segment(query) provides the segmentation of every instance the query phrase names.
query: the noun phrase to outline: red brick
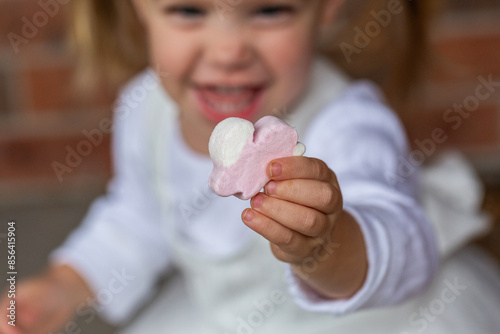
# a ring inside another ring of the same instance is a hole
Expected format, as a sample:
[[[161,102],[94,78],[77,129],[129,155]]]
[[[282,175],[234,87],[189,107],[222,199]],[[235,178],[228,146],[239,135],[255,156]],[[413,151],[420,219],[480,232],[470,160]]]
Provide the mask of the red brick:
[[[434,52],[433,61],[428,67],[426,73],[430,80],[435,81],[454,81],[458,79],[465,80],[470,78],[474,78],[478,75],[487,75],[492,74],[496,76],[500,76],[500,27],[496,32],[486,31],[484,35],[444,37],[438,40],[432,45],[431,52]]]
[[[10,111],[10,107],[8,101],[8,89],[7,91],[8,84],[8,80],[7,73],[6,73],[2,71],[0,73],[0,116],[7,114]]]
[[[17,179],[46,178],[52,179],[56,182],[59,182],[52,165],[56,161],[63,165],[67,166],[66,158],[67,154],[66,146],[69,145],[72,149],[76,150],[78,146],[85,138],[83,135],[70,137],[60,138],[25,138],[0,142],[0,179],[8,180]],[[71,173],[67,173],[63,175],[63,179],[69,179],[77,177],[81,175],[108,175],[110,170],[109,145],[109,136],[107,136],[100,145],[92,146],[92,151],[88,156],[82,157],[81,163],[73,168]]]
[[[104,87],[95,94],[91,96],[79,96],[74,84],[73,76],[74,74],[74,68],[69,65],[61,65],[57,66],[44,68],[28,68],[22,75],[21,81],[22,83],[21,88],[26,95],[22,108],[29,111],[40,112],[65,111],[72,111],[93,108],[111,107],[112,103],[114,97],[111,92]]]
[[[500,8],[500,3],[496,0],[476,0],[472,1],[468,0],[447,0],[447,7],[452,10],[456,10],[465,11],[483,9]]]
[[[405,115],[403,119],[408,135],[410,142],[414,145],[416,140],[422,140],[430,138],[434,129],[439,128],[443,129],[448,138],[444,143],[439,145],[439,148],[445,148],[454,147],[459,148],[490,147],[494,147],[498,145],[500,136],[498,126],[499,122],[498,111],[494,106],[484,106],[475,111],[470,112],[469,118],[461,118],[461,123],[444,119],[444,115],[447,109],[436,110],[431,112],[413,113]],[[452,129],[454,125],[457,129]]]
[[[500,82],[500,77],[491,77],[483,75],[465,80],[456,80],[455,82],[441,83],[434,83],[426,82],[414,89],[413,102],[408,104],[407,108],[410,112],[433,111],[440,109],[444,110],[452,106],[456,103],[462,103],[477,94],[490,94],[490,91],[484,87],[484,82],[493,81],[493,86],[496,82]],[[500,100],[500,87],[490,87],[494,91],[489,95],[484,95],[485,100],[480,101],[480,106],[490,105]]]
[[[69,110],[75,105],[72,99],[71,85],[67,84],[71,81],[71,69],[63,65],[63,66],[51,68],[29,69],[24,73],[25,87],[29,98],[24,101],[24,108],[28,110],[39,111],[46,111]]]
[[[68,5],[59,5],[59,11],[52,17],[45,12],[39,4],[39,1],[18,0],[14,1],[0,1],[0,30],[5,37],[0,39],[0,45],[11,47],[11,44],[7,36],[8,33],[13,33],[27,39],[28,43],[19,45],[19,52],[23,52],[31,43],[35,43],[43,41],[51,43],[59,43],[64,39],[66,30],[66,22],[68,14]],[[45,26],[41,20],[38,28],[35,24],[35,30],[32,35],[34,36],[23,34],[23,26],[27,25],[22,21],[25,16],[28,22],[34,23],[34,17],[40,19],[47,18]],[[55,3],[59,4],[56,0]]]

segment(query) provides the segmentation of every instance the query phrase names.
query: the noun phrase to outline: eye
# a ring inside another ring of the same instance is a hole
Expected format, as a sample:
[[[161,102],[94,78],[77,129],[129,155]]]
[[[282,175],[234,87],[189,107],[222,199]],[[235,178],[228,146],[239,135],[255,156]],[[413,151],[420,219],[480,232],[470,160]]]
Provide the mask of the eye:
[[[255,10],[255,14],[260,18],[269,19],[282,18],[285,16],[292,14],[294,12],[294,8],[290,6],[284,5],[269,5],[267,6],[263,6]]]
[[[165,8],[164,10],[165,14],[181,19],[186,19],[190,20],[202,18],[205,14],[205,9],[192,5],[174,5]]]

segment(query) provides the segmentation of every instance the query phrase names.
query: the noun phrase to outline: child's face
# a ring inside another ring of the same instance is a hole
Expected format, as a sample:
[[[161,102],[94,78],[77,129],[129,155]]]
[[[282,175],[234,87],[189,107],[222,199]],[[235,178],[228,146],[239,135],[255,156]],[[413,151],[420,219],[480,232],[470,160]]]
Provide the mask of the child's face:
[[[163,86],[180,107],[183,120],[198,125],[213,125],[227,117],[239,117],[254,121],[261,117],[286,108],[295,102],[305,87],[312,60],[316,50],[317,37],[320,26],[330,20],[341,0],[159,0],[134,0],[139,14],[146,28],[149,42],[151,65],[169,75],[162,77]]]

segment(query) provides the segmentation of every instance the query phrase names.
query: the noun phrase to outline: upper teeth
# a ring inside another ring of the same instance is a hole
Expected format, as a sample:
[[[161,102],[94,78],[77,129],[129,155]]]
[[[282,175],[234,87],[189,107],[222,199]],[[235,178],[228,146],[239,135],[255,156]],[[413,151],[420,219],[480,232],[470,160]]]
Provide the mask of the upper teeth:
[[[245,108],[247,108],[250,103],[250,101],[246,101],[240,102],[236,104],[232,103],[214,103],[210,101],[208,101],[209,105],[214,109],[219,110],[223,112],[235,112]]]
[[[243,92],[244,88],[245,87],[227,86],[216,86],[214,89],[216,93],[225,94],[237,94]]]

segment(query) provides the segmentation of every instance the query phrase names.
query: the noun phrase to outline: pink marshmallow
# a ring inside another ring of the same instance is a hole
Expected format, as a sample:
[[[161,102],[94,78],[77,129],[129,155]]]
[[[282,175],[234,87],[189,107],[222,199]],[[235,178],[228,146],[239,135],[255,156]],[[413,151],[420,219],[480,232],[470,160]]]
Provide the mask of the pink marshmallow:
[[[216,194],[224,197],[233,195],[243,200],[249,199],[258,193],[269,180],[266,172],[266,168],[269,162],[275,159],[295,155],[303,155],[305,151],[305,146],[297,141],[298,135],[295,129],[278,118],[271,116],[265,116],[256,122],[255,126],[249,121],[238,118],[227,118],[216,126],[211,136],[209,146],[210,155],[213,161],[213,170],[209,179],[209,187]]]

